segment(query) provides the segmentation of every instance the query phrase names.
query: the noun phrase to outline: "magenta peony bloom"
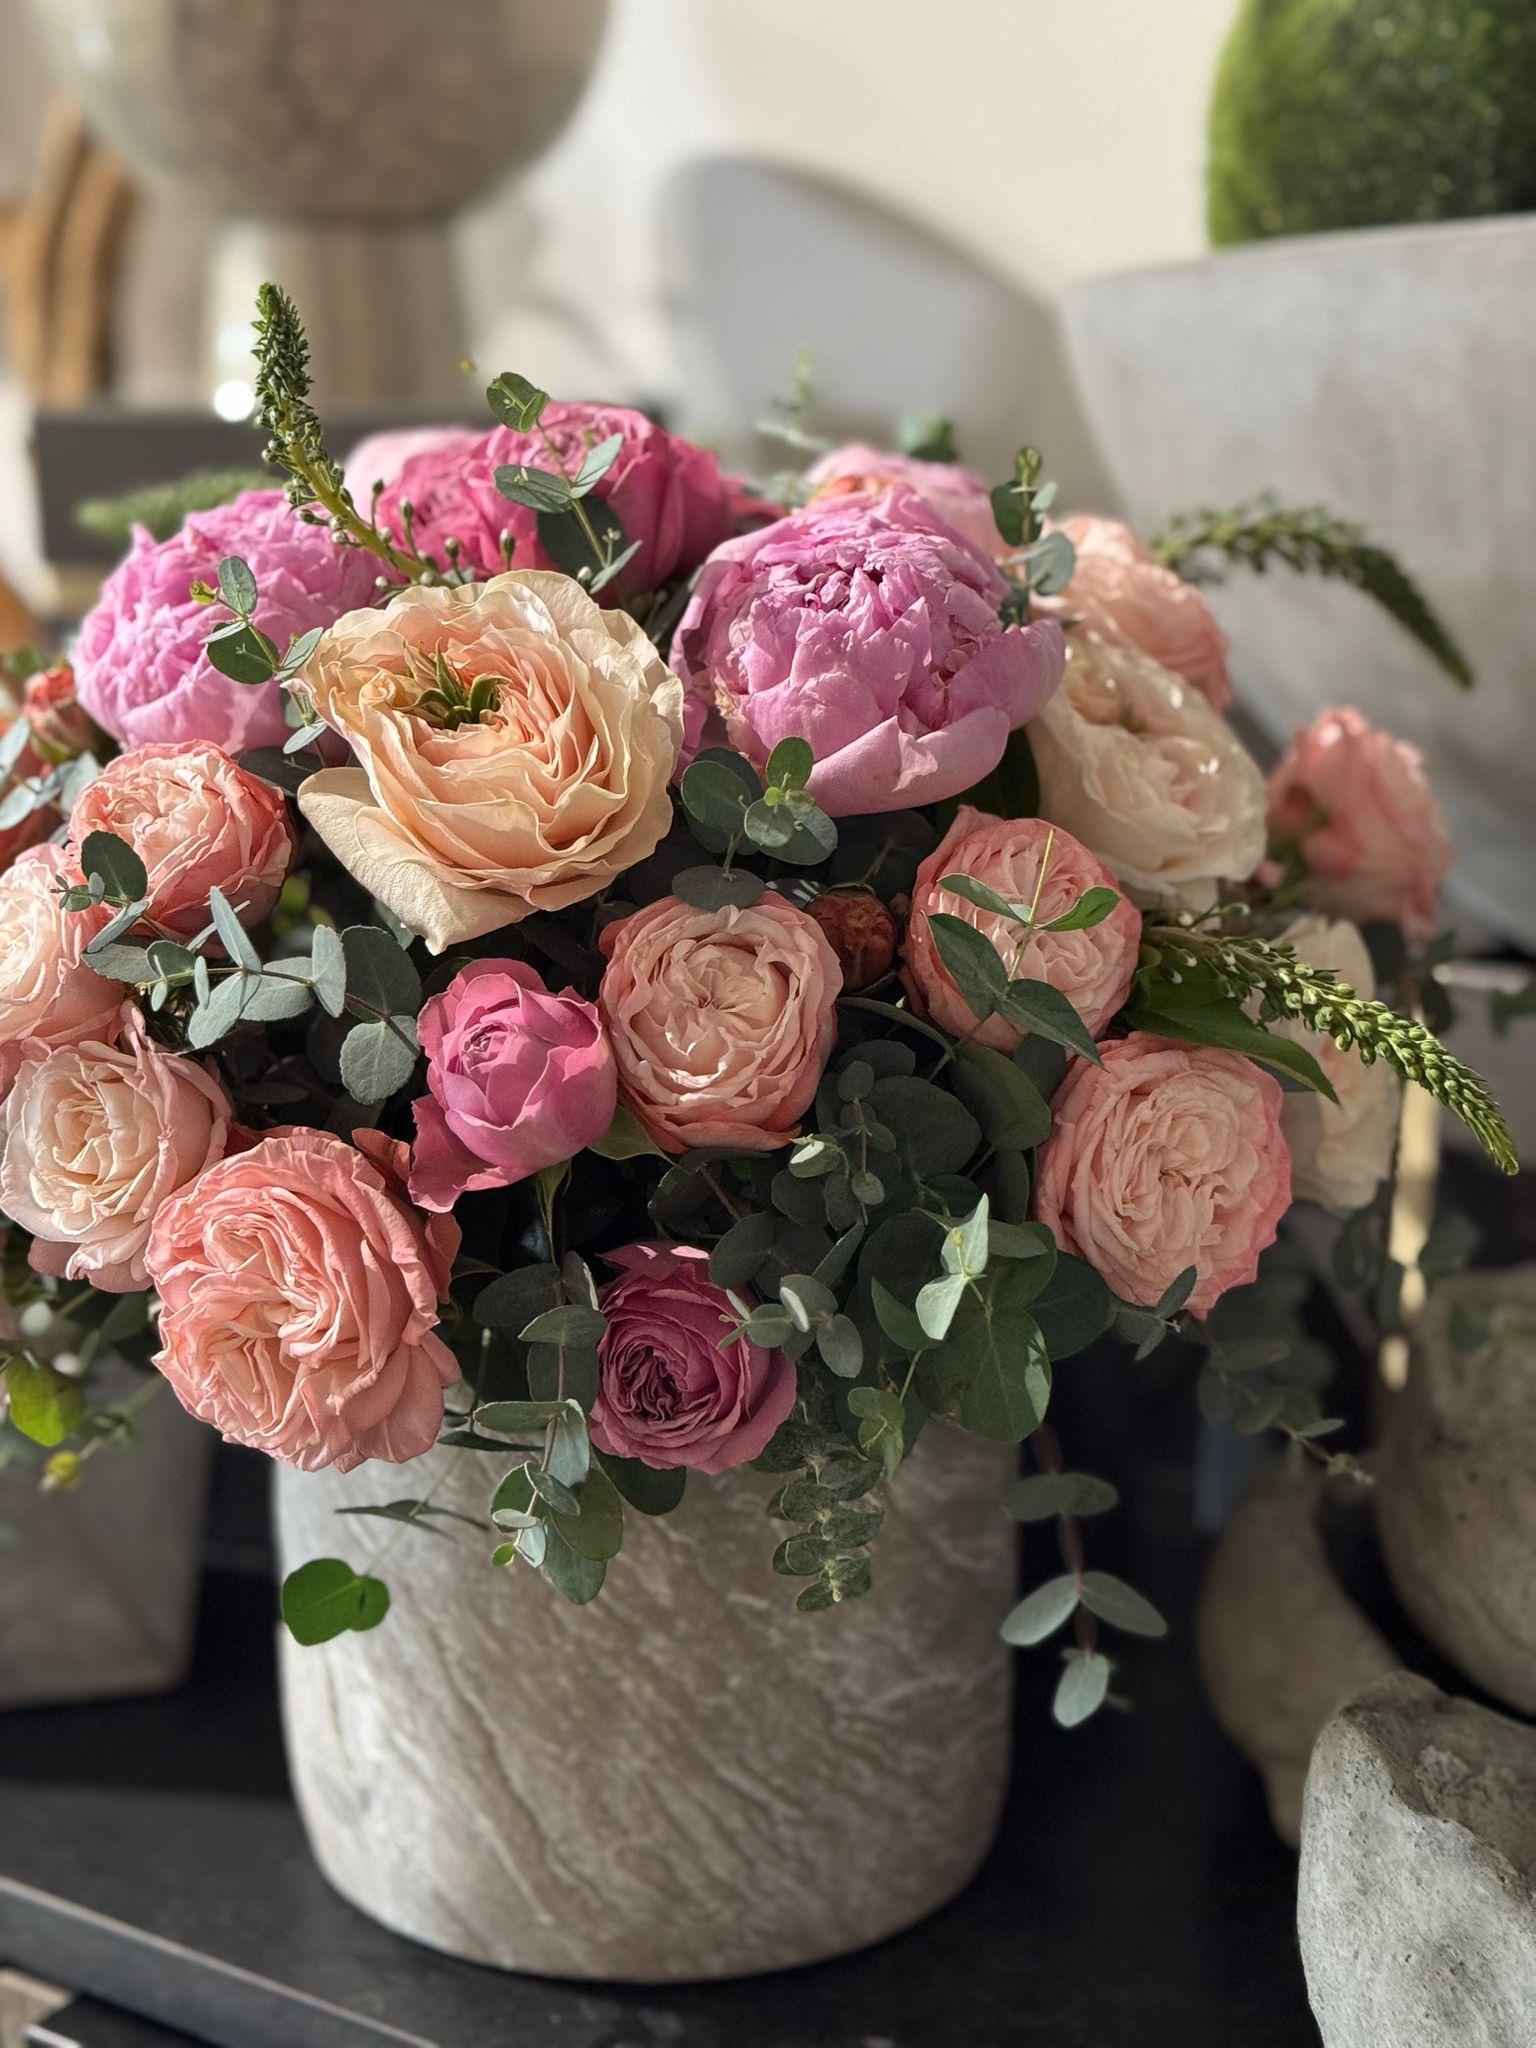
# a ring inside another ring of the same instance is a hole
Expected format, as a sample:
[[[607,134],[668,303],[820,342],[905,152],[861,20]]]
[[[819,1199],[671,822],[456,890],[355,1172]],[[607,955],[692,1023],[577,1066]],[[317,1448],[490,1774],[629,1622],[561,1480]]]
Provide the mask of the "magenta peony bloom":
[[[465,443],[456,440],[408,459],[378,499],[379,525],[403,538],[402,503],[411,503],[414,544],[419,552],[446,569],[448,539],[460,543],[460,560],[489,578],[507,566],[500,541],[504,531],[516,542],[511,565],[518,570],[558,568],[539,543],[536,513],[501,496],[494,475],[500,465],[523,464],[548,471],[556,466],[543,442],[547,434],[568,473],[575,474],[588,452],[613,434],[623,435],[623,448],[592,494],[612,508],[638,552],[602,594],[606,605],[688,574],[735,529],[734,487],[722,476],[714,456],[667,432],[630,408],[554,402],[545,408],[539,431],[523,434],[500,426]]]
[[[599,1298],[608,1326],[599,1346],[600,1382],[590,1416],[592,1439],[608,1455],[635,1458],[656,1468],[684,1467],[717,1474],[757,1457],[793,1407],[797,1392],[794,1366],[784,1355],[740,1338],[723,1346],[720,1341],[739,1319],[725,1294],[708,1280],[708,1253],[685,1245],[637,1244],[604,1255],[620,1273]]]
[[[448,1211],[465,1191],[507,1186],[569,1159],[606,1133],[616,1111],[616,1065],[595,1007],[571,990],[551,995],[534,967],[515,960],[481,960],[471,961],[420,1013],[420,1038],[428,1059],[428,1095],[415,1102],[416,1141],[409,1185],[411,1199],[429,1211]]]
[[[1054,620],[1004,629],[998,615],[1007,587],[999,571],[909,489],[898,487],[877,498],[859,494],[833,497],[723,545],[707,561],[672,646],[672,663],[692,695],[720,712],[732,743],[761,767],[777,742],[790,736],[807,740],[817,759],[809,788],[834,817],[910,808],[964,793],[998,765],[1011,730],[1038,714],[1060,680],[1064,659],[1063,632]]]
[[[996,557],[1005,547],[997,527],[988,486],[978,474],[957,463],[930,461],[856,442],[842,445],[821,456],[804,474],[813,501],[858,492],[877,492],[901,484],[913,489],[948,524],[982,554]]]
[[[166,742],[213,741],[234,755],[255,746],[278,745],[289,735],[277,686],[236,684],[213,669],[203,648],[208,635],[226,614],[195,603],[189,593],[194,580],[216,583],[220,560],[233,554],[248,562],[259,589],[256,623],[284,650],[292,638],[374,600],[379,563],[366,551],[338,548],[324,528],[301,521],[279,490],[245,492],[228,505],[191,515],[176,536],[158,543],[140,527],[128,555],[105,581],[100,598],[81,626],[73,657],[79,701],[97,724],[126,746]]]

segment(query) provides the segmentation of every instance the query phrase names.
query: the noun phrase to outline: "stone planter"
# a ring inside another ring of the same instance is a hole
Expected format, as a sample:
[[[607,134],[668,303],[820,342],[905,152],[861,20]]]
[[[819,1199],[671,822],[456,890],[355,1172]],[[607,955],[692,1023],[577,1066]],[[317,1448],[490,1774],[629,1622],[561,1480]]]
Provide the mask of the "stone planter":
[[[199,1574],[201,1537],[214,1435],[185,1414],[166,1390],[143,1411],[134,1445],[94,1456],[78,1487],[68,1492],[40,1492],[34,1473],[19,1465],[0,1472],[0,1520],[14,1533],[0,1564],[0,1709],[166,1691],[180,1682],[190,1662]]]
[[[1073,363],[1110,470],[1137,526],[1156,526],[1170,511],[1233,502],[1270,488],[1288,503],[1322,502],[1392,549],[1424,585],[1471,657],[1480,684],[1472,708],[1396,625],[1353,591],[1314,584],[1299,594],[1289,571],[1234,576],[1214,600],[1241,654],[1235,684],[1247,709],[1277,742],[1326,704],[1346,700],[1425,750],[1460,853],[1451,892],[1464,912],[1536,946],[1536,900],[1529,888],[1536,838],[1529,792],[1529,564],[1536,549],[1536,496],[1518,454],[1529,409],[1529,309],[1536,286],[1536,216],[1286,239],[1187,263],[1097,279],[1074,288],[1065,309]]]
[[[1011,1673],[997,1630],[1014,1594],[1014,1533],[999,1506],[1015,1466],[1015,1450],[934,1427],[893,1485],[869,1597],[823,1615],[796,1615],[789,1583],[769,1569],[775,1526],[762,1513],[773,1482],[749,1473],[693,1478],[683,1508],[661,1521],[628,1515],[624,1548],[596,1602],[574,1609],[526,1569],[490,1569],[485,1538],[405,1535],[391,1557],[394,1604],[382,1627],[307,1650],[282,1643],[283,1689],[296,1794],[320,1868],[346,1898],[397,1932],[475,1961],[543,1974],[653,1982],[742,1975],[824,1959],[869,1945],[932,1912],[965,1886],[992,1843],[1009,1771]],[[335,1520],[334,1508],[419,1493],[426,1473],[371,1464],[346,1477],[278,1472],[277,1515],[282,1569],[331,1553],[362,1560],[382,1522]],[[487,1473],[478,1454],[461,1453],[437,1500],[482,1513]]]
[[[321,395],[329,404],[462,404],[465,340],[448,223],[504,176],[535,161],[563,127],[585,87],[606,22],[607,0],[431,0],[240,0],[31,0],[53,66],[111,146],[134,168],[217,210],[223,224],[210,275],[206,319],[210,391],[250,379],[250,324],[256,284],[273,277],[297,296],[310,332]],[[240,411],[231,392],[220,409]]]

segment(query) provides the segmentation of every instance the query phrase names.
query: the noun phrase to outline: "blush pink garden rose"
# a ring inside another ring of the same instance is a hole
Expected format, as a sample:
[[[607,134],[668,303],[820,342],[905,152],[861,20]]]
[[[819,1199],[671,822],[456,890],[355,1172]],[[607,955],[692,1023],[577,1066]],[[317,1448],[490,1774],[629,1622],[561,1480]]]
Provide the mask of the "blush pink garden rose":
[[[1402,1082],[1380,1059],[1368,1065],[1353,1051],[1341,1051],[1328,1036],[1308,1032],[1297,1020],[1282,1020],[1269,1027],[1312,1052],[1338,1095],[1335,1103],[1309,1089],[1285,1093],[1281,1124],[1291,1152],[1294,1198],[1317,1203],[1336,1214],[1349,1214],[1369,1204],[1392,1166],[1401,1109]],[[1306,914],[1278,934],[1302,962],[1333,971],[1364,1000],[1375,996],[1375,978],[1369,952],[1358,929],[1349,923]]]
[[[1272,1241],[1291,1196],[1290,1158],[1280,1125],[1282,1091],[1274,1076],[1239,1054],[1135,1033],[1100,1046],[1103,1067],[1077,1060],[1053,1102],[1053,1130],[1039,1154],[1036,1211],[1062,1247],[1091,1263],[1122,1301],[1152,1307],[1184,1270],[1194,1265],[1198,1277],[1187,1306],[1202,1317],[1228,1288],[1253,1281],[1259,1254]]]
[[[96,723],[123,745],[204,740],[217,742],[236,754],[253,747],[280,745],[289,735],[278,685],[240,685],[213,669],[203,648],[209,634],[227,614],[196,603],[189,594],[194,580],[216,585],[220,560],[235,555],[247,561],[259,588],[256,621],[281,649],[313,627],[327,626],[338,613],[372,602],[380,563],[362,548],[339,549],[324,527],[303,522],[279,490],[245,492],[228,505],[190,515],[177,535],[159,543],[138,527],[129,554],[107,578],[98,601],[82,623],[73,653],[79,701]]]
[[[1065,828],[1109,865],[1134,900],[1146,907],[1205,910],[1216,900],[1220,883],[1244,881],[1259,865],[1265,850],[1264,777],[1224,720],[1197,691],[1133,647],[1082,628],[1071,632],[1064,683],[1030,730],[1040,777],[1042,815]]]
[[[606,1134],[616,1110],[616,1067],[596,1008],[571,989],[552,995],[533,966],[515,960],[472,960],[420,1013],[420,1040],[428,1059],[428,1095],[413,1103],[416,1135],[409,1186],[412,1200],[428,1210],[448,1211],[465,1191],[508,1186],[570,1158]]]
[[[721,1342],[740,1320],[725,1293],[708,1280],[708,1253],[688,1246],[637,1244],[604,1255],[619,1274],[599,1295],[607,1327],[599,1345],[599,1387],[590,1415],[593,1442],[607,1455],[638,1459],[649,1466],[721,1473],[759,1456],[797,1399],[795,1368],[785,1356],[742,1338]]]
[[[798,1135],[799,1119],[811,1102],[836,1035],[835,1006],[842,979],[837,957],[817,921],[770,891],[751,907],[702,910],[669,896],[605,927],[600,940],[608,962],[599,993],[599,1008],[617,1064],[621,1096],[662,1151],[673,1154],[707,1146],[748,1153],[777,1149]]]
[[[265,919],[274,907],[292,859],[293,841],[283,792],[244,769],[212,742],[145,745],[117,756],[82,790],[71,815],[68,833],[76,860],[88,834],[101,831],[125,840],[137,852],[148,873],[149,917],[179,939],[194,937],[207,923],[210,890],[217,887],[251,925]]]
[[[1162,564],[1129,528],[1114,519],[1079,515],[1062,522],[1061,529],[1073,543],[1077,561],[1069,584],[1055,597],[1042,601],[1046,610],[1136,648],[1195,688],[1217,710],[1226,710],[1233,700],[1227,665],[1227,641],[1199,590]]]
[[[1274,835],[1296,846],[1309,874],[1307,896],[1319,909],[1360,922],[1378,919],[1398,923],[1410,940],[1423,944],[1435,935],[1437,894],[1452,860],[1452,846],[1417,749],[1375,728],[1353,708],[1324,710],[1313,725],[1297,733],[1269,779],[1269,824]]]
[[[148,1284],[145,1255],[152,1225],[162,1205],[223,1155],[230,1132],[231,1107],[219,1082],[197,1061],[167,1052],[150,1041],[136,1016],[115,1047],[95,1040],[64,1047],[23,1063],[0,1113],[0,1210],[34,1235],[30,1258],[33,1269],[112,1292],[138,1291]]]
[[[877,494],[893,486],[905,486],[918,493],[942,519],[980,553],[994,557],[1003,547],[992,509],[989,488],[981,477],[960,464],[925,460],[875,448],[867,443],[849,443],[827,452],[804,473],[812,501],[857,493]]]
[[[662,429],[642,414],[623,407],[557,402],[546,406],[537,431],[525,433],[499,426],[466,442],[455,439],[406,460],[378,499],[378,522],[397,537],[404,537],[403,504],[411,504],[414,546],[441,567],[449,565],[448,540],[458,541],[460,562],[487,578],[508,567],[501,537],[510,537],[513,569],[549,570],[556,566],[539,542],[536,513],[503,497],[494,483],[497,468],[507,464],[554,470],[549,443],[572,476],[590,451],[617,433],[623,448],[591,495],[610,507],[638,552],[605,590],[610,603],[688,575],[734,528],[731,490],[713,455]]]
[[[601,609],[572,579],[552,572],[511,572],[477,585],[407,589],[381,610],[354,611],[337,620],[302,673],[320,714],[350,745],[356,765],[321,771],[300,790],[299,807],[342,864],[436,952],[541,911],[560,909],[589,898],[654,850],[673,824],[672,778],[682,737],[682,688],[630,615]],[[439,662],[463,694],[488,681],[491,701],[480,717],[455,720],[442,712]]]
[[[761,767],[778,741],[793,736],[808,741],[816,758],[809,788],[832,817],[910,808],[962,793],[997,767],[1012,729],[1038,714],[1061,678],[1062,629],[1050,619],[1004,629],[997,612],[1008,588],[996,566],[951,528],[911,489],[897,487],[881,495],[835,496],[724,544],[706,562],[673,643],[672,657],[695,706],[691,743],[709,710],[719,714],[731,744]]]
[[[958,874],[980,881],[1011,902],[1031,905],[1048,843],[1049,855],[1037,914],[1042,925],[1066,913],[1090,888],[1109,887],[1119,897],[1106,919],[1091,928],[1059,933],[1037,932],[1022,955],[1016,973],[1052,984],[1074,1005],[1091,1035],[1097,1036],[1125,1002],[1137,965],[1141,934],[1141,915],[1119,891],[1110,870],[1067,832],[1038,819],[1004,820],[963,805],[938,848],[919,866],[913,890],[902,977],[917,1009],[948,1033],[1011,1054],[1024,1034],[997,1015],[979,1025],[940,957],[929,918],[935,912],[956,916],[986,935],[1011,964],[1021,936],[1018,925],[939,887],[945,877]]]
[[[444,1388],[460,1377],[452,1351],[436,1332],[438,1301],[446,1294],[460,1233],[450,1217],[424,1218],[403,1199],[406,1148],[369,1131],[359,1134],[368,1151],[325,1132],[296,1128],[271,1131],[251,1149],[227,1156],[161,1207],[150,1238],[146,1265],[163,1303],[157,1364],[184,1407],[225,1435],[301,1470],[352,1469],[369,1458],[402,1463],[431,1449],[442,1424]]]
[[[27,850],[0,877],[0,1095],[9,1089],[21,1064],[54,1049],[92,1039],[115,1044],[127,1017],[125,987],[100,975],[84,960],[85,947],[112,915],[105,906],[72,913],[62,909],[61,889],[71,878],[65,849],[51,844]]]

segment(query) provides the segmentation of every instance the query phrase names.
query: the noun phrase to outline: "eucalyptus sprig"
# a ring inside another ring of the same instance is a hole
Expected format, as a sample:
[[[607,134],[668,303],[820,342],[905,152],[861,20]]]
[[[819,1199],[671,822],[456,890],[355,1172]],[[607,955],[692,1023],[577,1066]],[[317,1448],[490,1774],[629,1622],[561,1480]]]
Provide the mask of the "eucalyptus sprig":
[[[1225,929],[1223,921],[1201,925],[1190,922],[1148,923],[1144,937],[1155,953],[1185,968],[1206,970],[1224,996],[1242,1004],[1259,997],[1259,1021],[1295,1020],[1370,1064],[1379,1058],[1457,1115],[1504,1173],[1516,1173],[1519,1163],[1512,1135],[1486,1084],[1417,1020],[1402,1016],[1380,1001],[1364,998],[1334,973],[1299,960],[1292,945]]]
[[[1273,560],[1295,570],[1346,582],[1373,599],[1413,637],[1460,688],[1471,688],[1474,678],[1467,657],[1407,572],[1387,550],[1367,539],[1357,523],[1338,518],[1321,506],[1283,507],[1268,495],[1225,509],[1205,509],[1172,517],[1150,543],[1158,559],[1189,582],[1220,582],[1230,566],[1264,572]]]

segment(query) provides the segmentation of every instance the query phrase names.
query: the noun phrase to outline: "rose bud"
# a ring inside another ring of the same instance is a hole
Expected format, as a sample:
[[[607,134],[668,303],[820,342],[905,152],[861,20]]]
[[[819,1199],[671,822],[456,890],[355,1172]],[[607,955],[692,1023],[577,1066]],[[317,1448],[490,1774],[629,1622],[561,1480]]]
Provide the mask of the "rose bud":
[[[843,968],[844,985],[850,992],[868,988],[883,979],[893,964],[899,935],[897,922],[890,909],[873,893],[823,893],[809,907],[809,914],[817,920]]]
[[[29,723],[33,747],[44,760],[58,764],[99,748],[101,734],[77,699],[73,667],[66,663],[32,674],[24,687],[23,714]]]

